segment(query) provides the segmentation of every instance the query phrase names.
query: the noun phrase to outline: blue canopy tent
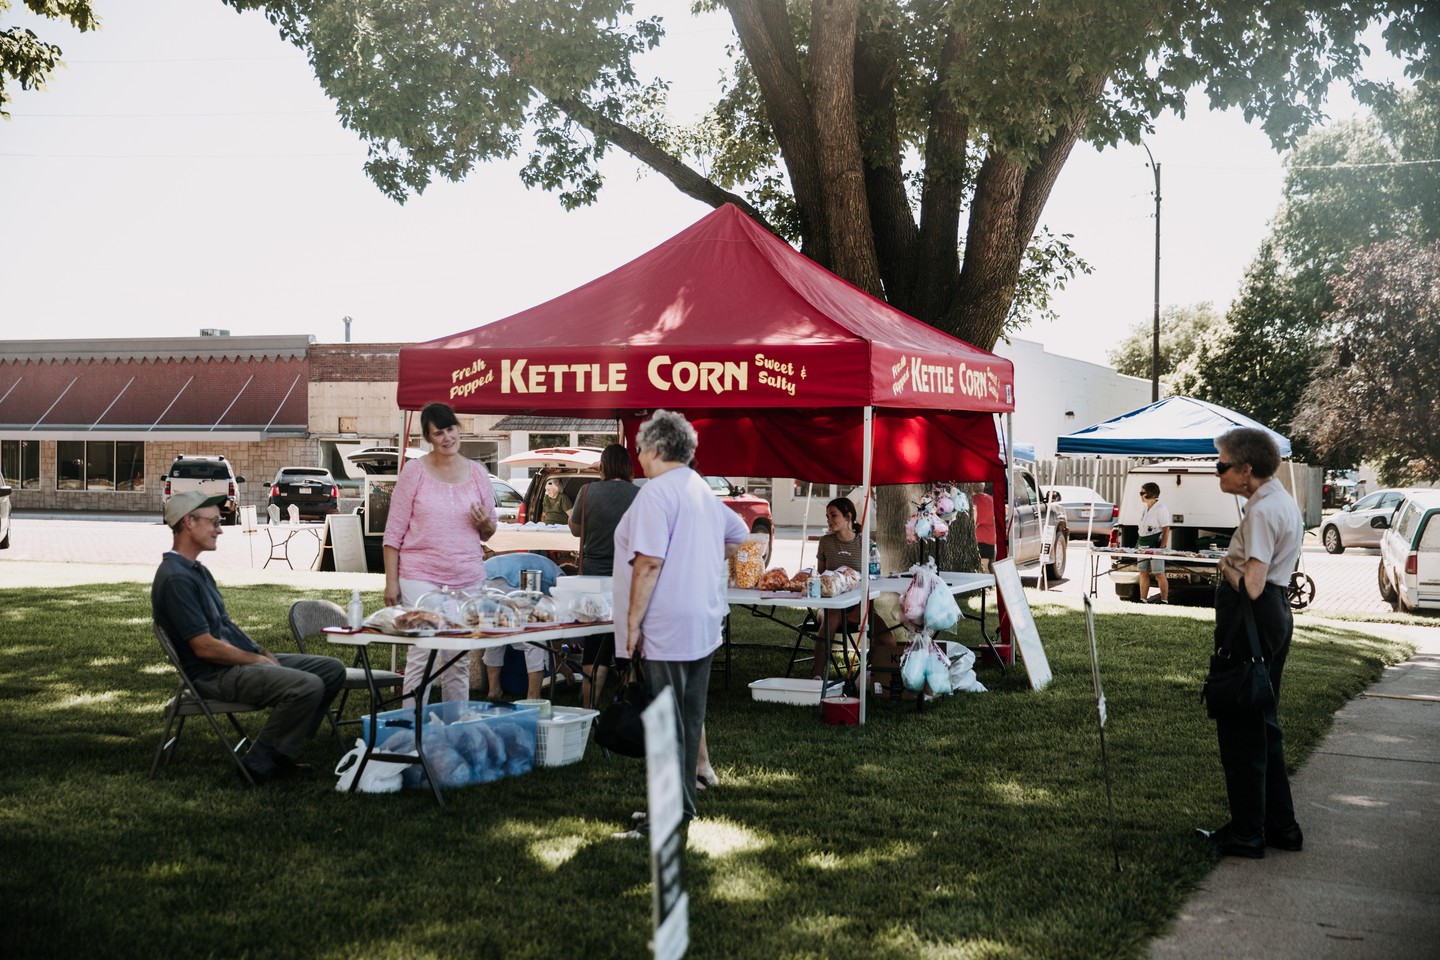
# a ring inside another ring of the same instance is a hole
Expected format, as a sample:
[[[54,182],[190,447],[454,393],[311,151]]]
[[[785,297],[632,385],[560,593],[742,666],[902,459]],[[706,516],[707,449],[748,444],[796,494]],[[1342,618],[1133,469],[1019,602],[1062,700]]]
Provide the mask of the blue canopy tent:
[[[1262,424],[1242,414],[1208,402],[1184,396],[1174,396],[1058,438],[1056,451],[1061,454],[1105,454],[1134,457],[1216,457],[1213,439],[1238,426],[1265,429],[1275,440],[1283,457],[1291,455],[1291,445],[1289,440]]]

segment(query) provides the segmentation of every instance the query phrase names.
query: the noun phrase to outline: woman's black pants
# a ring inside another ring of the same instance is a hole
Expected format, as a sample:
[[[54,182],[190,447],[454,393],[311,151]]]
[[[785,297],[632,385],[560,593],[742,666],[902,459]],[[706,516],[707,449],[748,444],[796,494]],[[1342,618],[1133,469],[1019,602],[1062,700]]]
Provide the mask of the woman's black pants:
[[[1288,830],[1296,822],[1277,714],[1282,675],[1293,633],[1293,618],[1284,587],[1268,583],[1259,598],[1253,600],[1253,613],[1262,650],[1266,657],[1276,705],[1254,713],[1217,720],[1217,737],[1230,810],[1232,836],[1243,843]],[[1243,626],[1239,626],[1242,595],[1222,583],[1216,594],[1216,645],[1249,647]]]

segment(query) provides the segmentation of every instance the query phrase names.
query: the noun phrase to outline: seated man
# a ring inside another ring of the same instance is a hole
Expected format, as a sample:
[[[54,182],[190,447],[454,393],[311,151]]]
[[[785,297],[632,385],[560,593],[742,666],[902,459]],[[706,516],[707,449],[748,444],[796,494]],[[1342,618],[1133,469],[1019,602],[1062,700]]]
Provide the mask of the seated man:
[[[226,497],[190,492],[174,495],[164,507],[164,520],[174,533],[173,549],[165,554],[152,584],[152,616],[170,638],[186,670],[201,696],[273,708],[266,723],[242,761],[257,784],[311,772],[314,768],[293,760],[303,741],[313,736],[345,679],[347,670],[341,661],[330,657],[271,653],[252,641],[228,616],[213,576],[197,559],[202,552],[214,550],[223,523],[218,507]]]

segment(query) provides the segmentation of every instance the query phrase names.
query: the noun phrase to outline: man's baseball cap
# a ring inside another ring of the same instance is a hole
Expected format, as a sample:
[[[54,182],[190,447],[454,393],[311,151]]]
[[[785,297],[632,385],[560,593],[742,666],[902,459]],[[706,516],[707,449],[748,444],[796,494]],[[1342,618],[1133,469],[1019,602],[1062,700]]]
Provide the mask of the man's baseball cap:
[[[173,495],[165,505],[163,515],[166,526],[174,527],[185,516],[201,508],[214,505],[218,506],[224,504],[228,498],[226,495],[208,495],[199,491],[191,491]]]

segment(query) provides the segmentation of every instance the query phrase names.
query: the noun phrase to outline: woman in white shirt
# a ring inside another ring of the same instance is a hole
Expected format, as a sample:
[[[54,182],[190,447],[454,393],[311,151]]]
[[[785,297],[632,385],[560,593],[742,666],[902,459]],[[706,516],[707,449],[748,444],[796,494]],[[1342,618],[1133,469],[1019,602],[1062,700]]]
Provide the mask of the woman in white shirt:
[[[1155,482],[1147,482],[1141,488],[1140,495],[1145,505],[1138,527],[1139,538],[1136,545],[1137,549],[1158,548],[1168,548],[1170,540],[1171,514],[1167,507],[1159,503],[1160,489]],[[1138,598],[1143,602],[1168,603],[1168,582],[1164,574],[1164,562],[1161,558],[1139,560]],[[1155,573],[1159,592],[1158,601],[1148,599],[1150,574]]]

